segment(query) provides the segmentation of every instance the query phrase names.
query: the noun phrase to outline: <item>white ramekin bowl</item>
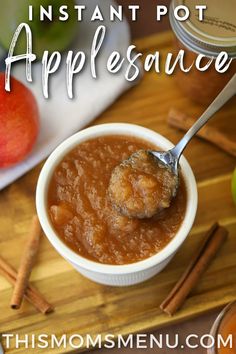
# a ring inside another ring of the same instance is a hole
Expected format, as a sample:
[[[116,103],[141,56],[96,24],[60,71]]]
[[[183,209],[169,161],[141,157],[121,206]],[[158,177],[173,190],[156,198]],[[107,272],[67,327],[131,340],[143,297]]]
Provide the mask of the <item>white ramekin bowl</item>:
[[[197,207],[197,188],[195,179],[191,168],[185,158],[182,156],[180,163],[187,189],[187,208],[185,217],[181,226],[176,235],[167,246],[155,255],[145,260],[130,264],[124,265],[111,265],[103,264],[86,259],[76,253],[63,243],[56,233],[50,221],[47,210],[47,202],[48,186],[54,169],[68,152],[84,141],[101,136],[110,135],[134,136],[148,141],[155,144],[163,150],[167,150],[173,147],[172,143],[162,136],[153,131],[137,125],[118,123],[110,123],[91,127],[81,131],[67,139],[62,144],[57,147],[47,160],[40,174],[37,186],[36,197],[36,206],[39,219],[44,232],[55,249],[82,274],[93,281],[103,284],[115,286],[126,286],[136,284],[145,281],[161,271],[169,262],[178,250],[188,235],[192,227],[195,218]]]

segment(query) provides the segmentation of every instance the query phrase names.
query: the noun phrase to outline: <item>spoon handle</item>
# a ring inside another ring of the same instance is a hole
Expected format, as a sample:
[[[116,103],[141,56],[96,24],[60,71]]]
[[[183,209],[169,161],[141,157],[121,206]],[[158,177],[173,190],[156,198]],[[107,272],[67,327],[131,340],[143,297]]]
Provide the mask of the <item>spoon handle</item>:
[[[198,132],[212,117],[226,102],[236,94],[236,73],[225,87],[211,104],[202,115],[196,122],[188,131],[176,146],[171,150],[172,153],[176,158],[178,161],[180,157],[181,156],[187,145],[190,141]]]

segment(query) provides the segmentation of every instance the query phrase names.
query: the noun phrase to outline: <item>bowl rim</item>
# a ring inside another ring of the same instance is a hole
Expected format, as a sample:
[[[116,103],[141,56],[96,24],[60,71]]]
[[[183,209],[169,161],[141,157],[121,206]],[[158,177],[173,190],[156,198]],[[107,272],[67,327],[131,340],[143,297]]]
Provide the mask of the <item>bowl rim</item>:
[[[222,324],[225,318],[232,310],[236,309],[236,301],[231,301],[233,302],[228,303],[221,311],[216,318],[212,326],[210,331],[210,335],[214,337],[215,340],[217,336],[218,335]],[[214,346],[210,348],[209,348],[207,353],[210,354],[217,354],[218,350],[219,349]]]
[[[196,215],[198,200],[197,186],[195,178],[191,168],[184,156],[181,157],[180,164],[187,188],[187,206],[184,219],[177,233],[169,243],[158,253],[146,259],[133,263],[121,265],[117,265],[105,264],[90,260],[81,256],[67,246],[57,235],[49,219],[47,210],[46,201],[49,183],[53,172],[58,164],[67,153],[84,141],[101,136],[110,135],[116,136],[117,135],[136,137],[153,143],[160,146],[160,148],[169,149],[174,146],[171,142],[157,132],[138,125],[126,123],[108,123],[93,126],[80,131],[68,138],[57,147],[51,154],[46,161],[39,176],[36,191],[36,207],[38,215],[43,231],[56,250],[67,260],[80,267],[93,272],[107,274],[127,274],[139,272],[154,267],[163,262],[176,253],[188,235],[192,227]]]

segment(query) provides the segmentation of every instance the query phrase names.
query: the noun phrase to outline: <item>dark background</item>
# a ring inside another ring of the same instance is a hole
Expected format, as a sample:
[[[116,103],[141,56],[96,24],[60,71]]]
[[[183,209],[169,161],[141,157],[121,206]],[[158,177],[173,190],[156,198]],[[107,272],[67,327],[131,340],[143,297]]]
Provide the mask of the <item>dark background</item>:
[[[133,38],[137,38],[142,37],[165,30],[169,28],[169,23],[168,16],[163,16],[163,20],[159,22],[155,21],[156,17],[156,5],[164,5],[169,6],[171,0],[154,1],[156,0],[133,0],[135,1],[127,0],[117,0],[118,4],[119,4],[124,6],[124,11],[126,14],[128,20],[130,20],[130,10],[128,10],[128,6],[132,4],[133,5],[139,5],[140,7],[138,21],[134,22],[130,21],[131,30]]]

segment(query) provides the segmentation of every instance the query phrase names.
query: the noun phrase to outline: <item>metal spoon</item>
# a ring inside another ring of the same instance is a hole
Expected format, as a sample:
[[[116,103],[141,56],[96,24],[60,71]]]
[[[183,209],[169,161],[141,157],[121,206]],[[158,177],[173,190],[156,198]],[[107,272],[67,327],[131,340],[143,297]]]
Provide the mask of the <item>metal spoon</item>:
[[[149,150],[142,150],[135,153],[125,160],[113,170],[109,183],[108,194],[113,207],[121,214],[131,218],[150,218],[160,211],[169,207],[173,198],[176,196],[179,185],[179,161],[181,156],[187,145],[196,134],[225,103],[236,94],[236,73],[233,77],[213,102],[174,148],[166,152]],[[159,186],[154,184],[150,188],[150,182],[152,177],[159,181]],[[144,177],[149,174],[149,181]]]
[[[197,133],[213,116],[220,108],[236,94],[236,73],[233,77],[225,87],[202,115],[196,122],[189,130],[175,147],[167,152],[163,152],[151,151],[152,154],[176,175],[179,176],[179,160],[181,156],[187,145],[191,140]]]

